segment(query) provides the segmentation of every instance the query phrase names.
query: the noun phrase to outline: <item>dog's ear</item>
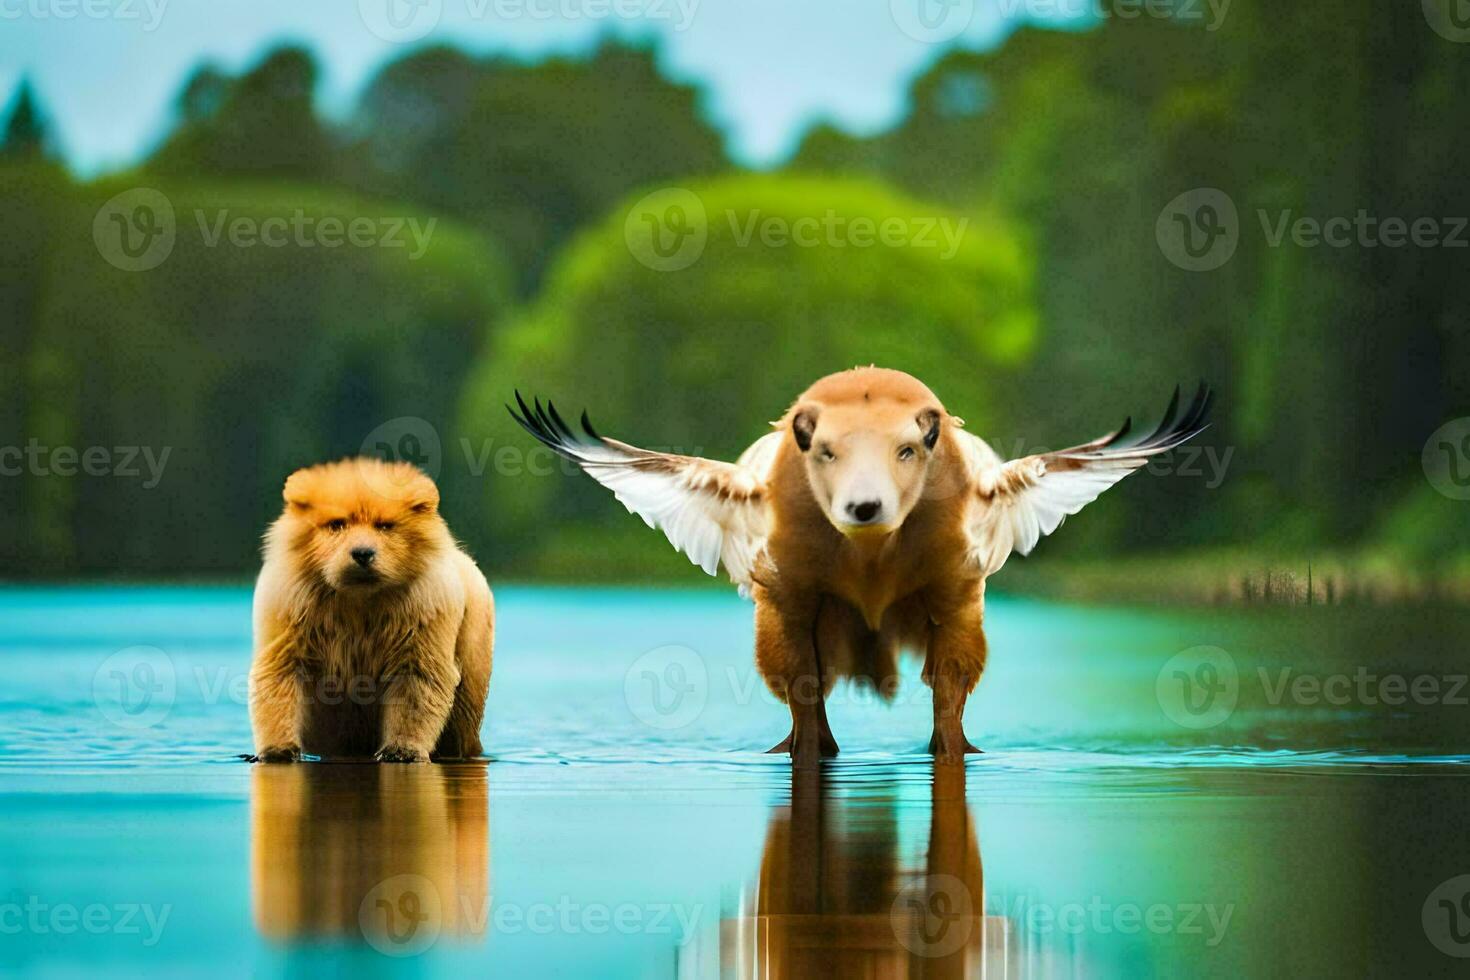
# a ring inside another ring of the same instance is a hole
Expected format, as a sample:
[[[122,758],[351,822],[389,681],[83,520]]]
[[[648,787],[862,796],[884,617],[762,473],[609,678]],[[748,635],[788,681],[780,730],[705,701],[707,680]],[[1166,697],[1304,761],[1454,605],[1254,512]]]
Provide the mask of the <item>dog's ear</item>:
[[[401,462],[383,464],[381,470],[371,470],[373,488],[376,492],[414,514],[429,514],[436,511],[440,501],[440,496],[436,484],[429,476],[412,464]]]
[[[312,475],[308,469],[301,469],[291,474],[286,481],[283,488],[283,499],[289,508],[297,510],[310,510],[312,503]]]
[[[417,483],[412,487],[407,504],[412,512],[418,514],[430,514],[436,512],[440,500],[437,488],[426,476],[421,484]]]
[[[819,413],[815,407],[807,407],[798,410],[792,418],[791,427],[796,443],[803,453],[807,452],[811,447]]]
[[[937,442],[940,432],[942,416],[938,410],[930,408],[919,413],[916,420],[923,434],[923,443],[926,449],[932,450]]]

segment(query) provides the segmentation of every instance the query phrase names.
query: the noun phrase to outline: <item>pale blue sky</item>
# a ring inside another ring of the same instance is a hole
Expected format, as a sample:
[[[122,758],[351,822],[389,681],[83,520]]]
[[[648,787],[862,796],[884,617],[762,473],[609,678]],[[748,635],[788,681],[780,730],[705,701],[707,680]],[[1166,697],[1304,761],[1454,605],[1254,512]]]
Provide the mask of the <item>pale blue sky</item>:
[[[321,103],[328,112],[341,114],[377,67],[418,45],[448,41],[477,52],[505,52],[531,57],[583,48],[603,33],[657,35],[661,40],[666,72],[706,86],[711,117],[729,134],[732,154],[752,166],[779,162],[811,119],[826,118],[855,133],[879,131],[902,117],[904,94],[911,79],[950,47],[992,47],[1006,32],[1005,11],[1025,9],[1020,0],[0,0],[0,89],[7,103],[21,75],[30,75],[50,116],[62,151],[75,170],[88,176],[134,162],[170,121],[171,104],[188,72],[210,59],[233,73],[252,63],[272,44],[300,42],[314,50],[323,68]],[[926,20],[915,19],[917,3],[923,3]]]

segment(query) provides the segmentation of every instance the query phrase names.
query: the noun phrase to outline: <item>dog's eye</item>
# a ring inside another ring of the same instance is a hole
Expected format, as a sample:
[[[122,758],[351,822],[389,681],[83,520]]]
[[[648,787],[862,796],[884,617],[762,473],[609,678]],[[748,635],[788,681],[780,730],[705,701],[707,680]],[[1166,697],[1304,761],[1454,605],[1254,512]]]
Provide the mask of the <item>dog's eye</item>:
[[[905,461],[913,459],[916,453],[912,446],[904,446],[898,451],[897,458],[901,461]]]
[[[374,524],[375,529],[381,532],[388,532],[394,530],[395,524],[390,521],[379,521]]]
[[[329,521],[324,525],[327,530],[334,533],[343,531],[347,526],[347,521],[343,519],[334,519]]]
[[[819,452],[820,461],[827,462],[835,461],[836,457],[829,447],[823,446]]]

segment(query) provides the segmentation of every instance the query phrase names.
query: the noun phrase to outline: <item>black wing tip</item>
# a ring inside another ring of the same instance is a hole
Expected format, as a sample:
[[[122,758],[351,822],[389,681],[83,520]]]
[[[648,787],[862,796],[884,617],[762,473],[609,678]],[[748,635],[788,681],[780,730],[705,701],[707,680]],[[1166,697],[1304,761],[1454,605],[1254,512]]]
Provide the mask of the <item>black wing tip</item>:
[[[555,407],[553,402],[548,398],[546,405],[547,411],[553,424],[560,435],[570,442],[576,442],[576,437],[572,431]]]
[[[1181,414],[1182,385],[1176,385],[1162,419],[1149,433],[1132,442],[1124,443],[1124,438],[1131,430],[1131,416],[1127,419],[1122,427],[1095,450],[1104,454],[1142,454],[1151,455],[1169,450],[1198,435],[1210,426],[1207,421],[1214,396],[1213,388],[1206,381],[1201,381]]]
[[[595,430],[590,421],[588,413],[584,410],[581,416],[580,423],[583,429],[589,437],[598,442],[604,441],[602,436]]]
[[[1177,424],[1178,409],[1182,392],[1182,385],[1176,384],[1163,416],[1160,421],[1151,432],[1137,443],[1137,447],[1150,446],[1174,430]]]
[[[518,410],[507,403],[505,407],[513,419],[538,441],[562,455],[576,460],[576,439],[567,437],[556,424],[557,417],[553,407],[549,415],[550,401],[544,409],[539,397],[534,397],[529,405],[517,388],[513,393]]]
[[[519,412],[507,403],[505,407],[513,419],[524,429],[539,441],[545,441],[543,434],[534,423],[534,416],[526,404],[519,390],[515,390],[514,395],[516,402],[519,407]]]
[[[1100,449],[1110,447],[1116,445],[1126,438],[1131,431],[1132,427],[1132,416],[1127,416],[1123,423],[1111,436],[1107,437],[1099,447]]]
[[[513,419],[524,429],[540,442],[570,459],[582,461],[577,450],[586,447],[588,438],[595,443],[604,443],[604,439],[592,426],[588,414],[584,409],[581,415],[581,425],[587,438],[578,436],[549,398],[543,404],[540,398],[534,397],[529,405],[519,390],[515,388],[514,397],[519,411],[507,403],[505,407]]]
[[[1214,396],[1213,387],[1201,379],[1183,414],[1178,413],[1181,386],[1177,385],[1164,420],[1152,434],[1133,448],[1162,450],[1171,449],[1198,435],[1208,427],[1208,419]]]

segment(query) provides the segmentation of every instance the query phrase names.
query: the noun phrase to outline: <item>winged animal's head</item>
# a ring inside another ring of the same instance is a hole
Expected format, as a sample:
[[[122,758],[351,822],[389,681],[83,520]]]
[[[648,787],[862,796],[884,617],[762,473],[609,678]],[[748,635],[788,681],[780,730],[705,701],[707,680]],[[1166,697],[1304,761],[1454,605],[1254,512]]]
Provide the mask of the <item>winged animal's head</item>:
[[[834,374],[817,382],[799,398],[782,422],[802,457],[811,492],[831,525],[848,537],[890,533],[900,527],[922,498],[935,471],[943,431],[952,419],[931,391],[916,379],[900,371],[869,367]]]

